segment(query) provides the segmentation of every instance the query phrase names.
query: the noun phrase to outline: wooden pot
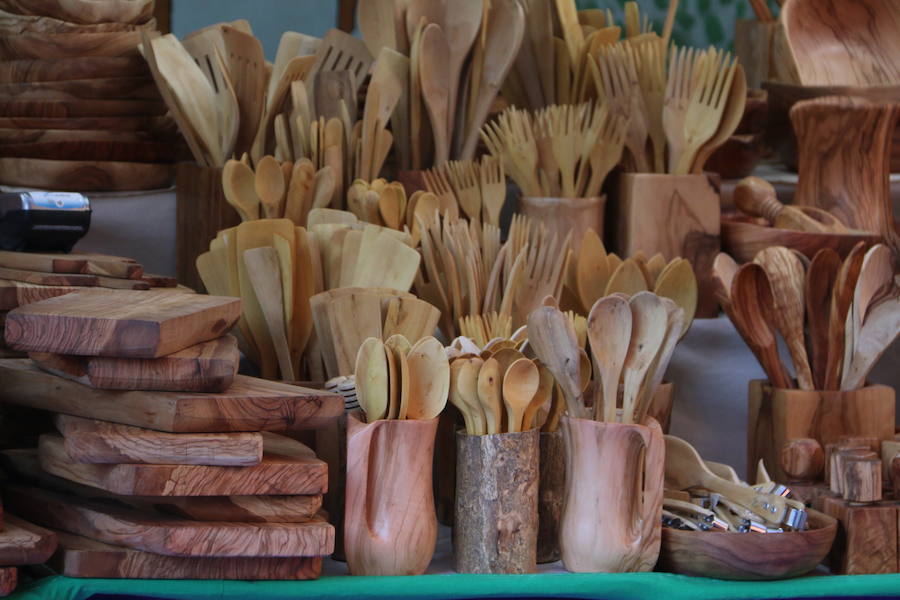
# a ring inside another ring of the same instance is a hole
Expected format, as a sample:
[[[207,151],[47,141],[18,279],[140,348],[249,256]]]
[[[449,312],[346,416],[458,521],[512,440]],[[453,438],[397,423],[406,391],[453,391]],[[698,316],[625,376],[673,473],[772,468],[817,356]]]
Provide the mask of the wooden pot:
[[[523,195],[519,199],[519,211],[529,217],[536,223],[542,224],[562,239],[571,233],[571,247],[574,255],[578,257],[581,241],[588,228],[592,228],[602,240],[603,238],[606,195],[597,197],[577,198],[529,197]]]
[[[773,388],[765,380],[754,380],[749,383],[748,402],[748,473],[754,473],[759,460],[763,459],[769,473],[775,481],[787,483],[794,481],[820,481],[825,477],[821,467],[797,469],[791,466],[787,455],[782,459],[786,446],[796,440],[814,439],[823,450],[830,444],[838,443],[842,437],[874,438],[879,441],[892,438],[894,434],[895,412],[895,394],[892,388],[881,385],[873,385],[850,391],[815,391]]]
[[[359,413],[347,415],[347,469],[345,495],[344,550],[350,572],[354,575],[419,575],[425,572],[434,553],[437,536],[437,524],[432,486],[432,460],[438,420],[381,420],[368,424],[361,422]]]
[[[523,432],[483,435],[468,435],[463,431],[457,432],[457,484],[454,541],[455,568],[458,572],[482,574],[518,574],[535,572],[538,525],[538,493],[539,431],[531,430]]]
[[[667,261],[681,256],[691,262],[698,281],[698,296],[697,317],[714,317],[718,311],[712,279],[712,264],[720,249],[720,194],[706,175],[680,175],[641,173],[623,173],[619,179],[615,229],[617,233],[616,251],[623,258],[631,256],[642,250],[648,258],[660,252]]]
[[[560,560],[559,539],[559,528],[565,490],[565,446],[562,430],[557,430],[552,432],[541,432],[539,440],[540,452],[538,499],[538,520],[537,563],[542,564]]]
[[[659,424],[649,417],[645,425],[629,425],[563,417],[563,429],[566,448],[566,486],[560,530],[560,548],[565,569],[575,572],[636,572],[652,570],[659,556],[664,475],[664,438]]]

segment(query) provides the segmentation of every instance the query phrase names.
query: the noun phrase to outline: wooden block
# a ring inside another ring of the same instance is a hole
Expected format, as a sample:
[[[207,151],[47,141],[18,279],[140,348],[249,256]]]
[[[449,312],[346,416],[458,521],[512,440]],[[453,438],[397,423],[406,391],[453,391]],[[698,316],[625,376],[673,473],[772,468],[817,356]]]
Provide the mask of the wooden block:
[[[872,451],[865,448],[842,449],[835,450],[831,455],[830,470],[830,483],[832,491],[849,499],[844,495],[847,490],[847,462],[853,459],[870,459],[876,456]]]
[[[826,483],[832,486],[832,490],[839,493],[841,484],[840,477],[840,466],[834,459],[837,453],[843,451],[859,451],[864,452],[869,449],[865,446],[859,446],[842,442],[837,443],[827,444],[825,448],[826,466],[824,471],[825,475],[824,479]]]
[[[74,292],[79,291],[79,288],[70,286],[44,286],[6,280],[0,280],[0,310],[7,311],[28,304]]]
[[[0,569],[0,597],[5,597],[11,594],[16,589],[18,580],[17,575],[17,567],[4,567]]]
[[[32,524],[11,514],[5,513],[5,528],[0,534],[0,564],[9,566],[32,565],[39,564],[47,560],[52,554],[56,548],[56,537],[52,532]]]
[[[713,295],[712,264],[720,249],[720,195],[705,175],[627,174],[622,175],[619,181],[618,215],[615,230],[618,234],[617,252],[624,258],[643,250],[647,257],[661,252],[667,261],[680,256],[691,262],[697,278],[699,291],[697,317],[711,317],[718,313],[718,305]]]
[[[103,542],[167,556],[221,557],[288,557],[323,556],[331,553],[334,539],[334,527],[323,521],[300,523],[261,523],[245,524],[221,522],[202,522],[160,517],[137,510],[73,497],[17,484],[4,485],[4,495],[10,508],[48,527],[91,538]]]
[[[173,353],[193,345],[219,337],[228,332],[240,316],[240,300],[236,298],[198,295],[124,291],[114,292],[81,291],[18,308],[8,315],[6,326],[6,340],[10,347],[18,350],[96,356],[155,358]]]
[[[0,401],[60,413],[169,432],[203,432],[278,431],[320,427],[344,413],[344,401],[340,395],[239,375],[235,376],[233,384],[226,392],[219,394],[172,392],[98,390],[43,372],[26,359],[2,359],[0,363]]]
[[[91,287],[98,286],[98,280],[96,276],[92,275],[64,273],[45,273],[4,267],[0,267],[0,278],[27,283],[42,285]]]
[[[103,543],[84,537],[59,531],[57,535],[59,539],[59,548],[49,565],[63,576],[85,578],[138,579],[296,580],[316,579],[321,571],[322,557],[278,558],[235,558],[177,557],[160,555]]]
[[[850,502],[868,503],[880,501],[882,497],[882,468],[881,461],[877,458],[863,458],[849,457],[844,460],[843,485],[843,497]]]
[[[822,505],[823,511],[839,520],[841,525],[839,534],[832,550],[832,571],[843,574],[853,575],[860,574],[885,574],[898,572],[898,512],[896,504],[877,504],[869,506],[852,506],[841,498],[824,498]]]
[[[63,436],[65,451],[72,461],[82,463],[114,464],[133,463],[180,465],[232,466],[243,467],[258,465],[261,461],[263,449],[263,436],[258,433],[211,433],[201,434],[181,433],[175,434],[64,415],[55,415],[55,426]]]
[[[229,334],[219,338],[194,345],[169,355],[158,358],[125,358],[91,357],[45,353],[30,353],[30,357],[41,369],[98,389],[211,392],[223,392],[229,388],[237,371],[240,357],[236,339]]]

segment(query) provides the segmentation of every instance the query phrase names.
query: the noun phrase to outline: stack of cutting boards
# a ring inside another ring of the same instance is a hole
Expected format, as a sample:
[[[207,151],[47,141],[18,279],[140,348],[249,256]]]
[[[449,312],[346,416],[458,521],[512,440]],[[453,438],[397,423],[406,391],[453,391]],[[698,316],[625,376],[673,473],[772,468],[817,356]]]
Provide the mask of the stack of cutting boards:
[[[80,291],[19,307],[7,314],[6,341],[11,347],[29,353],[30,359],[0,359],[0,401],[52,412],[55,431],[41,436],[38,449],[4,451],[4,467],[17,478],[3,489],[6,505],[58,534],[60,545],[52,563],[61,573],[72,577],[199,579],[306,579],[318,577],[323,557],[333,552],[334,530],[320,510],[327,483],[327,467],[307,446],[279,432],[323,426],[344,413],[341,396],[236,374],[238,355],[235,341],[228,333],[241,314],[237,298],[158,292],[102,292]]]
[[[154,31],[153,0],[1,0],[0,5],[0,184],[72,191],[134,190],[167,187],[172,179],[172,164],[183,152],[183,144],[172,144],[179,139],[147,66],[137,50],[142,31]]]
[[[18,578],[18,567],[40,564],[48,560],[57,548],[57,537],[55,533],[47,529],[35,525],[5,511],[0,506],[0,566],[0,592],[0,597],[8,596],[16,589]]]
[[[0,251],[0,358],[20,356],[3,343],[3,330],[7,313],[20,306],[87,288],[103,290],[146,290],[164,288],[174,291],[191,291],[186,288],[178,288],[174,278],[146,274],[141,264],[130,258],[93,254],[28,253],[24,252]]]

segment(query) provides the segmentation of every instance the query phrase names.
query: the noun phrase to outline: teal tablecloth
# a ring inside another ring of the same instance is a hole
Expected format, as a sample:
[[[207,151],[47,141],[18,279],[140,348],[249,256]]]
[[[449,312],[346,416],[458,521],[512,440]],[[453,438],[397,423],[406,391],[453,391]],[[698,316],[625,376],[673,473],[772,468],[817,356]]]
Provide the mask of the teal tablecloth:
[[[170,600],[295,600],[299,598],[334,599],[430,599],[511,597],[524,598],[562,597],[613,600],[649,599],[658,600],[718,600],[845,597],[900,597],[900,575],[858,576],[816,576],[777,582],[732,582],[655,573],[635,574],[565,574],[528,575],[430,575],[414,577],[353,577],[327,576],[315,581],[297,582],[173,581],[81,579],[54,576],[24,585],[8,600],[86,600],[95,594],[132,595]]]

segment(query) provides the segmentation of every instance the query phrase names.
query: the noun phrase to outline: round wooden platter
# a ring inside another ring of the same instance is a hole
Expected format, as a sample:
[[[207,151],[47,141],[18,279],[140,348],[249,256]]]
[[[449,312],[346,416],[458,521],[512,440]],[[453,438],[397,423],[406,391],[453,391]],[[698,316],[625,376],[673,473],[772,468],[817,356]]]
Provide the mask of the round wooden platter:
[[[122,191],[145,190],[165,188],[171,185],[173,177],[173,166],[169,164],[93,161],[63,161],[25,158],[0,158],[0,183],[13,186],[31,187],[43,189],[73,191]]]
[[[771,246],[783,246],[799,251],[810,259],[820,248],[831,247],[843,258],[861,240],[873,245],[881,240],[880,236],[864,232],[843,234],[837,233],[814,233],[776,228],[760,224],[753,219],[734,216],[726,217],[721,222],[722,249],[729,254],[739,263],[751,262],[759,251]]]
[[[0,101],[0,117],[44,117],[51,118],[137,116],[163,116],[167,111],[167,107],[161,99],[153,100],[123,100],[111,99],[65,100],[14,100]]]
[[[180,153],[181,146],[170,141],[113,141],[84,140],[41,143],[9,144],[0,144],[0,158],[25,158],[80,161],[105,161],[151,163],[169,163],[183,157]]]
[[[19,15],[0,9],[0,34],[9,35],[29,32],[36,33],[99,33],[133,31],[145,30],[150,31],[156,30],[157,26],[156,19],[152,18],[142,24],[131,24],[119,22],[106,22],[94,24],[80,24],[44,16]]]
[[[55,130],[100,130],[120,132],[129,131],[146,131],[151,132],[164,131],[172,131],[172,122],[169,117],[144,115],[142,116],[87,117],[67,118],[37,117],[0,117],[0,129],[9,129],[32,130],[40,129]]]
[[[50,18],[74,24],[85,25],[92,25],[108,23],[143,24],[153,17],[154,0],[0,0],[0,9],[14,15],[26,17]]]
[[[11,101],[63,101],[86,100],[160,100],[161,98],[155,83],[151,77],[125,77],[121,78],[106,78],[60,81],[20,83],[0,83],[0,98]]]
[[[0,83],[22,83],[46,81],[62,81],[86,79],[132,77],[151,77],[150,71],[144,59],[139,56],[116,57],[96,56],[62,58],[58,59],[14,60],[0,62]]]
[[[0,60],[39,59],[58,59],[74,57],[111,57],[134,56],[138,55],[138,45],[140,41],[140,31],[125,31],[123,32],[77,33],[41,33],[27,32],[19,34],[0,36]]]
[[[657,570],[687,575],[734,580],[760,580],[783,579],[800,576],[813,570],[825,557],[831,548],[837,529],[837,522],[834,518],[814,510],[809,510],[809,529],[805,531],[766,534],[752,533],[676,530],[665,526],[662,530],[662,541]]]

